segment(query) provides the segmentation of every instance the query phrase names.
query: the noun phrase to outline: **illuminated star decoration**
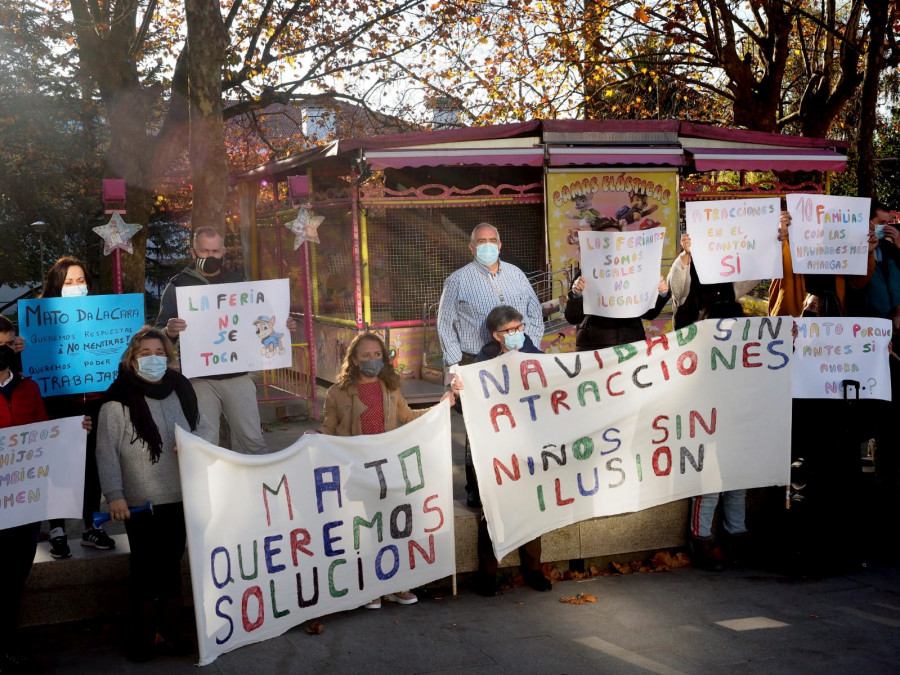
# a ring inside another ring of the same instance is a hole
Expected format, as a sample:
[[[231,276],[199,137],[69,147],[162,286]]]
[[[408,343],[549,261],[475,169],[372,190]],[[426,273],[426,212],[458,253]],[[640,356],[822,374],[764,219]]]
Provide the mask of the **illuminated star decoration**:
[[[317,229],[324,219],[324,216],[314,215],[305,205],[300,207],[296,219],[284,225],[295,235],[294,248],[295,252],[305,241],[310,241],[318,244],[320,241],[317,233]]]
[[[113,250],[122,249],[133,255],[133,246],[130,239],[143,227],[141,225],[125,223],[120,214],[116,211],[112,216],[109,222],[105,225],[94,227],[93,230],[104,239],[104,255],[109,255]]]

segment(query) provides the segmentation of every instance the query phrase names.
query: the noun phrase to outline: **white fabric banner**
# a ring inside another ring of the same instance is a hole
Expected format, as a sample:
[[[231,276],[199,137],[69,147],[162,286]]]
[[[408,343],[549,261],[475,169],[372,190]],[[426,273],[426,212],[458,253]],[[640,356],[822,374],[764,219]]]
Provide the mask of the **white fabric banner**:
[[[182,286],[176,288],[178,316],[187,322],[187,327],[180,335],[181,370],[186,377],[193,377],[272,369],[291,366],[291,337],[285,323],[289,314],[289,281],[285,279],[196,286]]]
[[[794,319],[797,325],[792,382],[793,398],[844,398],[844,381],[855,382],[859,398],[891,400],[891,386],[889,356],[888,350],[892,333],[892,322],[887,319],[861,317],[800,318]],[[847,393],[849,398],[857,398],[852,386]]]
[[[786,199],[787,209],[791,216],[789,235],[792,265],[794,274],[830,274],[863,275],[867,272],[870,199],[813,194],[787,194]]]
[[[81,426],[83,417],[71,417],[26,425],[0,428],[0,529],[56,518],[81,518],[83,501],[85,456],[87,433]]]
[[[349,437],[307,435],[280,452],[261,456],[240,455],[217,447],[177,427],[176,436],[183,493],[201,666],[211,662],[220,654],[279,635],[301,622],[334,612],[356,608],[380,596],[412,588],[452,575],[455,570],[454,523],[450,445],[449,403],[443,402],[417,420],[386,434]]]
[[[783,277],[782,245],[778,238],[780,203],[779,198],[761,198],[759,199],[725,200],[702,202],[686,202],[686,227],[691,239],[690,253],[700,281],[704,284],[779,278]]]
[[[617,318],[631,318],[641,316],[655,306],[657,300],[663,247],[665,242],[665,228],[659,228],[630,232],[605,232],[583,231],[578,232],[581,255],[581,272],[587,283],[583,293],[585,314]]]
[[[496,359],[457,368],[464,384],[463,411],[489,529],[497,559],[540,534],[589,518],[635,511],[690,496],[734,489],[789,483],[791,406],[790,370],[792,322],[788,317],[709,320],[644,341],[593,352],[535,355],[510,352]]]

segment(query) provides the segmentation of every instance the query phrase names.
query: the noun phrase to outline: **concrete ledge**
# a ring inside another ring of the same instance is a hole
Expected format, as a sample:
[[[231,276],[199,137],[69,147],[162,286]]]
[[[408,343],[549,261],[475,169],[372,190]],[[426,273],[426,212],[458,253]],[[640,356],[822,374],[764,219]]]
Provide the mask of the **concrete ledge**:
[[[49,557],[47,543],[39,544],[35,562],[28,580],[21,616],[21,626],[43,625],[124,615],[126,610],[129,547],[126,534],[113,534],[117,548],[112,551],[99,551],[81,546],[79,541],[70,535],[72,558],[57,561]],[[681,500],[639,512],[589,520],[550,532],[542,536],[542,562],[550,563],[664,549],[683,546],[686,538],[689,500]],[[454,502],[457,573],[465,573],[477,570],[477,529],[481,512],[458,500]],[[184,596],[187,604],[191,603],[190,580],[187,555],[183,562]],[[519,565],[518,552],[512,552],[500,562],[501,568]]]

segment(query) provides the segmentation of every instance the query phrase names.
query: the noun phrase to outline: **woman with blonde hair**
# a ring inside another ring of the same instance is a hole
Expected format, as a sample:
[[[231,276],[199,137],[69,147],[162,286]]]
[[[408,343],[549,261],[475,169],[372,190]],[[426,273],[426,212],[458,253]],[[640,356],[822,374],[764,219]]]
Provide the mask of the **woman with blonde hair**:
[[[380,336],[368,332],[357,335],[348,348],[337,383],[328,390],[324,408],[324,420],[321,430],[325,435],[350,436],[383,433],[397,428],[424,414],[426,410],[411,410],[400,391],[401,381],[390,362],[388,351]],[[385,600],[406,604],[415,604],[418,598],[408,590],[384,596]],[[378,598],[363,606],[368,609],[380,609],[382,599]],[[447,392],[440,400],[449,399],[453,405],[453,393]]]

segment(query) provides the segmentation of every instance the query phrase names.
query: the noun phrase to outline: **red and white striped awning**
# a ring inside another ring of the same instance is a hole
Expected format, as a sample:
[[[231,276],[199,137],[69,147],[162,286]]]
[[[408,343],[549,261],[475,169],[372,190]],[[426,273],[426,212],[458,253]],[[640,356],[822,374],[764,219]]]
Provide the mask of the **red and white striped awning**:
[[[743,147],[727,148],[719,147],[711,148],[686,146],[684,151],[693,156],[693,163],[698,171],[723,170],[749,170],[756,171],[779,170],[802,171],[842,171],[846,168],[847,156],[828,148],[770,148],[764,149]]]
[[[543,166],[544,150],[540,146],[525,148],[504,148],[500,147],[486,148],[408,148],[393,150],[366,150],[365,158],[375,170],[390,168],[396,169],[429,166],[486,166],[490,165],[505,166]]]
[[[638,165],[679,166],[683,165],[683,150],[678,146],[663,147],[643,146],[573,147],[552,147],[547,148],[551,167],[572,166]]]

